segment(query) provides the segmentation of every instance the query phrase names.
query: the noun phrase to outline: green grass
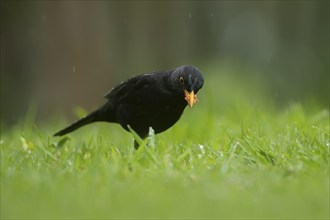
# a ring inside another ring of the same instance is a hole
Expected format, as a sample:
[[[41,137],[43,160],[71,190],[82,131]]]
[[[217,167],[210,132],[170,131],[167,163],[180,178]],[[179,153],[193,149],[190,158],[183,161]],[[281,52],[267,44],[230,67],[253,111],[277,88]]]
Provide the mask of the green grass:
[[[63,138],[52,138],[52,133],[65,126],[67,122],[62,119],[35,124],[33,114],[28,115],[25,121],[1,132],[1,218],[144,218],[212,218],[329,218],[329,110],[311,102],[287,104],[278,109],[267,89],[262,87],[263,83],[254,79],[235,80],[229,75],[215,75],[206,77],[205,87],[199,94],[200,103],[192,109],[187,108],[181,120],[167,132],[151,137],[151,144],[134,151],[132,135],[124,131],[117,125],[100,123],[87,126]]]

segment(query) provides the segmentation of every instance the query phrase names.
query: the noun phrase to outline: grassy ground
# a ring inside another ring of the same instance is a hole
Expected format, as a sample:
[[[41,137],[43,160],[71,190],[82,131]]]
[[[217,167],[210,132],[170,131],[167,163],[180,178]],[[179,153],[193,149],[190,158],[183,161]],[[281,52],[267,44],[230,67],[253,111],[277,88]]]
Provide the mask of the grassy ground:
[[[67,124],[64,120],[51,120],[47,123],[35,124],[33,114],[27,116],[25,121],[1,132],[1,218],[151,218],[322,218],[329,219],[329,109],[320,107],[314,103],[291,103],[278,108],[273,103],[274,96],[267,93],[261,82],[251,79],[233,80],[229,75],[215,76],[206,76],[206,83],[199,95],[200,103],[192,109],[186,109],[182,118],[173,128],[162,134],[150,138],[150,145],[134,151],[132,135],[122,130],[119,126],[99,123],[84,128],[63,138],[54,138],[50,135]]]

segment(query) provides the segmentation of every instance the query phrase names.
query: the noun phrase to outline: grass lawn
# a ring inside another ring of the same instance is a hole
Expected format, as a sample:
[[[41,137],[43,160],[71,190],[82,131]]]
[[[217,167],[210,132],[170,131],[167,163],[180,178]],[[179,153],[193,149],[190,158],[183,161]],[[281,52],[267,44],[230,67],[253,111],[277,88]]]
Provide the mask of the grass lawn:
[[[262,83],[254,79],[244,79],[236,80],[228,74],[220,75],[205,75],[205,86],[199,93],[199,103],[191,109],[187,108],[179,122],[165,133],[150,137],[149,146],[143,146],[136,152],[133,147],[133,136],[116,125],[103,123],[92,124],[62,138],[55,138],[50,136],[69,122],[62,118],[40,123],[34,121],[33,109],[25,120],[10,128],[2,129],[0,142],[1,158],[1,219],[20,218],[180,218],[308,218],[313,219],[329,217],[329,110],[312,101],[305,101],[285,104],[279,107],[273,103],[274,95],[269,93]]]

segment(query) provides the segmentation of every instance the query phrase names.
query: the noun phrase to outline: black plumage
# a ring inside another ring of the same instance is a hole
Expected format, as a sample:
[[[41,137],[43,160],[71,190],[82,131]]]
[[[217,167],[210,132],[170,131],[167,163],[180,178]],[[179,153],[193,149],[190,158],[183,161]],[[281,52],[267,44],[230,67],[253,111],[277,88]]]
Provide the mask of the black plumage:
[[[193,66],[185,65],[172,70],[148,73],[136,76],[124,81],[108,92],[104,97],[109,100],[102,106],[93,112],[60,131],[54,134],[54,136],[61,136],[73,131],[84,125],[94,122],[102,121],[116,123],[120,124],[125,130],[129,130],[128,125],[142,138],[146,138],[151,126],[156,133],[163,132],[172,126],[178,121],[187,105],[191,107],[197,102],[197,92],[203,87],[204,80],[200,70]],[[139,146],[135,143],[136,148]]]

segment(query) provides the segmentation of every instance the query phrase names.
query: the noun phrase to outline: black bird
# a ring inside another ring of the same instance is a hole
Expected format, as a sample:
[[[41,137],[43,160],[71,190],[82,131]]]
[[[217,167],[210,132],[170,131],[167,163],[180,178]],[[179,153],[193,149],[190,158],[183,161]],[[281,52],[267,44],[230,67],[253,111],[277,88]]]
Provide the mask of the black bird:
[[[128,125],[143,139],[147,137],[149,131],[149,127],[152,127],[155,133],[160,133],[166,130],[172,126],[178,121],[187,105],[191,107],[197,102],[197,92],[203,87],[204,80],[200,70],[193,66],[189,65],[184,65],[172,70],[167,71],[153,72],[140,75],[131,78],[121,83],[108,92],[105,96],[108,100],[105,104],[93,112],[60,131],[54,134],[54,136],[61,136],[73,131],[89,123],[102,121],[116,123],[120,124],[125,130],[129,131]],[[135,140],[135,148],[139,147]]]

